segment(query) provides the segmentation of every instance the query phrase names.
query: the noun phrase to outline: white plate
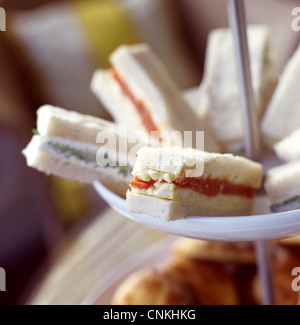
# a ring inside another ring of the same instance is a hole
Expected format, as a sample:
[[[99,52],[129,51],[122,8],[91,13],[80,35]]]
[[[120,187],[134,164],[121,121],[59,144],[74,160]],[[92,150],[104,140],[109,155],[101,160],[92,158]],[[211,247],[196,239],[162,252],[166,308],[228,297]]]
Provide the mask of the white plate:
[[[143,269],[152,268],[162,262],[166,262],[168,258],[172,256],[171,247],[174,242],[173,238],[168,238],[159,241],[158,243],[152,245],[146,249],[135,255],[122,263],[118,266],[114,270],[101,280],[91,292],[83,301],[80,305],[109,305],[116,290],[123,281],[132,273]]]
[[[129,213],[126,208],[126,201],[109,190],[99,182],[95,180],[94,186],[99,195],[114,209],[126,217],[134,221],[149,227],[179,236],[217,241],[246,241],[269,240],[282,238],[300,233],[300,210],[296,210],[277,213],[269,213],[269,202],[267,196],[260,196],[256,197],[254,206],[253,215],[248,216],[218,217],[190,216],[180,220],[165,222],[150,216],[142,214]]]

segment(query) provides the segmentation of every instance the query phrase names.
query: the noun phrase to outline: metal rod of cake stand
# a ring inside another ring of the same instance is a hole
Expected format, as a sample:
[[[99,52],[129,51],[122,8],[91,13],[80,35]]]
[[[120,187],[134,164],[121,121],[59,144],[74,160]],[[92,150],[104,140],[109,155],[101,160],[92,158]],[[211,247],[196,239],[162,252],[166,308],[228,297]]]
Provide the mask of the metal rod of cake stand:
[[[246,157],[252,160],[259,162],[261,159],[260,138],[259,134],[255,103],[252,85],[249,54],[247,38],[247,27],[245,15],[244,0],[227,0],[229,21],[233,35],[236,58],[238,77],[240,87],[242,114]],[[273,292],[270,255],[268,241],[263,240],[255,241],[256,256],[258,269],[262,291],[263,305],[273,305]]]

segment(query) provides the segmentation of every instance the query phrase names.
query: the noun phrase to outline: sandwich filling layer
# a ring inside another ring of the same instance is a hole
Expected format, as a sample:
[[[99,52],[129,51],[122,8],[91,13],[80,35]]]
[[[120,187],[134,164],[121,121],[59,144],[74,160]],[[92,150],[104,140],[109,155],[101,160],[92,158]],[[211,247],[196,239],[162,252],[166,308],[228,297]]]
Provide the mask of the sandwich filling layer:
[[[172,147],[156,148],[146,147],[138,150],[137,159],[132,173],[134,178],[130,183],[131,191],[127,191],[127,207],[129,212],[145,213],[163,220],[174,220],[188,216],[222,216],[229,215],[234,216],[251,214],[255,189],[261,187],[262,171],[262,165],[242,157],[224,154],[209,153],[189,148],[185,149]]]
[[[87,165],[91,168],[113,168],[117,170],[119,174],[121,174],[126,177],[130,175],[132,171],[133,167],[129,164],[126,166],[120,166],[119,162],[112,160],[110,161],[108,157],[106,157],[107,165],[100,165],[97,161],[97,150],[100,149],[96,146],[88,145],[84,145],[85,149],[77,148],[75,144],[73,147],[70,143],[64,142],[57,142],[57,140],[44,136],[35,136],[39,138],[39,149],[48,151],[52,152],[56,155],[61,156],[68,159],[72,158],[82,163]]]
[[[290,199],[278,204],[274,204],[270,207],[272,212],[283,212],[293,210],[300,209],[300,195]]]
[[[152,132],[156,132],[158,133],[160,131],[158,127],[154,121],[149,110],[144,104],[142,101],[137,99],[126,83],[115,69],[111,69],[111,74],[114,80],[117,82],[123,93],[131,102],[132,103],[141,119],[142,123],[149,134],[150,136]],[[158,134],[154,133],[155,136],[158,136],[159,140],[161,140]]]
[[[172,200],[182,200],[187,201],[191,195],[195,198],[202,196],[206,198],[234,197],[239,200],[240,199],[252,201],[254,197],[254,191],[261,186],[261,182],[262,168],[260,164],[251,161],[243,157],[234,156],[229,154],[214,154],[192,149],[182,149],[173,147],[155,148],[141,148],[138,152],[137,159],[133,171],[134,178],[130,184],[132,191],[138,194],[142,194]]]
[[[206,178],[180,177],[175,180],[168,182],[162,179],[157,181],[153,179],[149,181],[145,181],[136,175],[130,183],[131,191],[127,193],[127,205],[130,211],[140,213],[148,213],[163,220],[173,220],[181,218],[187,215],[233,215],[247,215],[251,213],[254,193],[253,188],[246,186],[233,184],[227,181],[223,181],[220,179]],[[155,206],[151,198],[158,200]]]
[[[264,187],[268,196],[270,200],[270,209],[274,212],[281,212],[298,209],[300,208],[300,165],[298,160],[294,160],[274,167],[268,170],[264,184]]]
[[[254,196],[254,190],[252,187],[240,184],[234,184],[224,179],[205,178],[187,177],[180,177],[173,181],[169,182],[165,180],[156,180],[152,179],[149,181],[145,181],[140,178],[136,176],[130,184],[131,188],[136,191],[140,192],[141,194],[145,194],[159,196],[166,199],[175,199],[174,195],[172,195],[176,190],[180,189],[184,190],[188,190],[210,197],[215,197],[219,195],[232,195],[252,199]]]

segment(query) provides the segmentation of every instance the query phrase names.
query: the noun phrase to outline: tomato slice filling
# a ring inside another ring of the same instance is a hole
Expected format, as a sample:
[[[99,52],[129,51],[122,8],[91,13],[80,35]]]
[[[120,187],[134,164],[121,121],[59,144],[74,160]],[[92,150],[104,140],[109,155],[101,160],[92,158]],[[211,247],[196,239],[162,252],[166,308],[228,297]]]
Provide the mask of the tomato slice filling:
[[[161,141],[162,140],[160,136],[159,135],[159,128],[158,128],[153,120],[151,115],[148,109],[147,109],[142,101],[137,99],[136,98],[131,91],[126,83],[120,76],[116,70],[117,69],[111,69],[111,73],[113,78],[117,82],[125,96],[127,96],[130,100],[136,109],[141,119],[144,126],[149,134],[150,136],[152,131],[153,132],[158,132],[153,134],[156,138]]]
[[[180,188],[190,189],[198,193],[212,197],[220,194],[227,195],[235,195],[242,196],[250,198],[254,198],[254,190],[252,187],[244,185],[231,183],[225,180],[220,179],[206,178],[207,179],[192,177],[183,177],[171,182],[175,185]],[[134,177],[133,181],[131,181],[130,186],[134,188],[146,190],[153,186],[158,181],[152,180],[148,181],[144,181],[138,177]],[[166,181],[162,180],[161,183],[166,183]]]

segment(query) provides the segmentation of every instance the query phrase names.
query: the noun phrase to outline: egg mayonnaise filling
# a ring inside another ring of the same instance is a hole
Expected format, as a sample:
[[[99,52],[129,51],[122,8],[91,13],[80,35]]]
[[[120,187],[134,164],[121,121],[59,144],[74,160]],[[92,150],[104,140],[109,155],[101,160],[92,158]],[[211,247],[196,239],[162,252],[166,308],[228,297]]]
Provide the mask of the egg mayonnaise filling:
[[[148,169],[147,174],[135,176],[132,182],[130,182],[130,186],[133,191],[140,194],[149,195],[165,199],[174,200],[190,199],[191,198],[196,199],[201,195],[208,197],[211,199],[223,196],[228,196],[235,197],[238,199],[243,198],[252,200],[254,196],[254,188],[248,185],[238,184],[230,182],[228,179],[222,178],[212,178],[211,176],[201,177],[190,177],[176,176],[170,173],[164,173]]]

